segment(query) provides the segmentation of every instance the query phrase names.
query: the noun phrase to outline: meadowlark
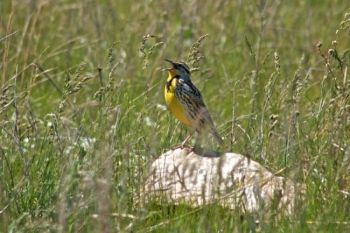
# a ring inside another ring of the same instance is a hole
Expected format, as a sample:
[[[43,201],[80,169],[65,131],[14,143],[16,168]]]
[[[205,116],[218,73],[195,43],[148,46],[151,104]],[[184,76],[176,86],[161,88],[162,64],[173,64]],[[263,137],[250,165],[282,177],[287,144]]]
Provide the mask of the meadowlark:
[[[168,69],[168,76],[164,91],[165,101],[171,113],[181,122],[190,127],[191,131],[190,135],[187,137],[181,145],[183,147],[193,134],[196,131],[199,135],[208,128],[213,136],[220,145],[223,141],[218,133],[200,92],[192,82],[190,78],[191,74],[189,68],[185,63],[179,62],[174,62],[168,59],[164,59],[172,65],[172,67]]]

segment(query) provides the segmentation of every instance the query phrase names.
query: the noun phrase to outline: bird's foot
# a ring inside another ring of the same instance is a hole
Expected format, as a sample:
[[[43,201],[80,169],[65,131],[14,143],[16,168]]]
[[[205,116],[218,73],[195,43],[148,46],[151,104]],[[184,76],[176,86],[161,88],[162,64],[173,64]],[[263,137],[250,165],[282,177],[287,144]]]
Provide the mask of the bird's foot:
[[[178,149],[185,150],[189,152],[192,152],[194,148],[186,145],[182,143],[182,144],[176,146],[171,149],[175,150]]]

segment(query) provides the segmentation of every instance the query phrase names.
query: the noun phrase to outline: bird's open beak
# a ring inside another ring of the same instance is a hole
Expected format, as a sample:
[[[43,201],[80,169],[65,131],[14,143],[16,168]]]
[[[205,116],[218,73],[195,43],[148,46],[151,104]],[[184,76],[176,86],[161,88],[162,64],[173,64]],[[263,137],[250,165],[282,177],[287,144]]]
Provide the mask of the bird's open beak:
[[[172,60],[168,59],[164,59],[164,61],[169,62],[171,65],[172,63],[172,68],[168,68],[165,70],[169,70],[167,71],[174,69],[175,64]]]
[[[172,64],[173,66],[174,64],[174,62],[169,59],[164,59],[164,61],[166,61]]]
[[[164,61],[168,62],[173,66],[171,68],[167,68],[164,70],[167,70],[172,76],[176,74],[175,64],[176,63],[169,59],[164,59]]]

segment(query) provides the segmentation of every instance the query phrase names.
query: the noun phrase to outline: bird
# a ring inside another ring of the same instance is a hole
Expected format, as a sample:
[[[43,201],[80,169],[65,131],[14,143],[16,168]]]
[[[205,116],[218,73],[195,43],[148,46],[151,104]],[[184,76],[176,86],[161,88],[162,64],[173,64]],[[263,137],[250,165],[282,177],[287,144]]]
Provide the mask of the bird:
[[[200,92],[191,80],[191,73],[189,67],[183,62],[175,62],[168,59],[163,59],[170,63],[172,67],[167,69],[168,73],[167,81],[165,85],[164,92],[165,101],[171,113],[181,122],[189,127],[190,127],[191,132],[188,137],[187,136],[181,145],[182,149],[192,136],[195,131],[199,135],[209,128],[211,133],[219,144],[224,143],[218,132],[207,108],[203,100],[203,98]]]

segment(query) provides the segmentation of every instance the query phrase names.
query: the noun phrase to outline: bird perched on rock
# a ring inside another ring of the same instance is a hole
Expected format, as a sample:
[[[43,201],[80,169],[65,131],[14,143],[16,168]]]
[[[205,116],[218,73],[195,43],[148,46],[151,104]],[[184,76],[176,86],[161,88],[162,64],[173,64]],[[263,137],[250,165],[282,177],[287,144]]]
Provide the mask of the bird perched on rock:
[[[189,126],[192,132],[183,142],[182,144],[182,148],[192,136],[194,131],[198,132],[199,135],[208,128],[218,143],[223,143],[222,139],[218,133],[200,92],[192,82],[190,77],[191,73],[189,67],[185,63],[172,61],[168,59],[164,59],[172,65],[172,67],[167,69],[168,71],[168,76],[164,91],[165,101],[171,113],[180,121],[186,125]]]

